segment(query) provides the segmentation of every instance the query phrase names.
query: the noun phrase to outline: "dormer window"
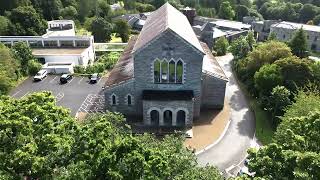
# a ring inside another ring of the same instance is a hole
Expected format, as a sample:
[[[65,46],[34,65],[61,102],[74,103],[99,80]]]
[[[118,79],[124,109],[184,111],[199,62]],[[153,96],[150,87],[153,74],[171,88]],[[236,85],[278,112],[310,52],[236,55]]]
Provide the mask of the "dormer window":
[[[154,83],[161,84],[179,84],[183,83],[184,65],[182,60],[174,61],[176,60],[172,59],[169,61],[165,60],[167,59],[162,60],[156,59],[153,64],[154,76]]]

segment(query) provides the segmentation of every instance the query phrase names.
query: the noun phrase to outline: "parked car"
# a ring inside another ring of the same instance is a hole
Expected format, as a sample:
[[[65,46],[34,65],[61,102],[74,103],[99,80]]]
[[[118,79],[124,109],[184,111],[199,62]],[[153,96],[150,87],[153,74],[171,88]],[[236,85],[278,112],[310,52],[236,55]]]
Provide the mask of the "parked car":
[[[90,75],[89,80],[90,78],[90,83],[92,83],[93,84],[98,82],[99,78],[100,78],[98,73],[93,73],[95,74]]]
[[[60,83],[63,84],[67,83],[68,81],[72,79],[72,75],[70,74],[63,74],[60,78]]]
[[[40,81],[44,79],[46,76],[47,78],[48,72],[45,70],[40,70],[34,77],[34,81]]]

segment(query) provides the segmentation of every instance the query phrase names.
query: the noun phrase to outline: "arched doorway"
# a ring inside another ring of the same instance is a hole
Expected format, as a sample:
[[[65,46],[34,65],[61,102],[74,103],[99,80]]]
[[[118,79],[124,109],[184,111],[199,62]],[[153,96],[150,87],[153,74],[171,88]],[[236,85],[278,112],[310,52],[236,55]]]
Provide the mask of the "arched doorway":
[[[164,124],[167,125],[171,126],[172,124],[172,112],[173,111],[168,110],[164,111],[163,118],[164,116]]]
[[[160,114],[157,110],[153,110],[150,112],[151,124],[153,125],[157,125],[158,127],[159,124]]]
[[[177,125],[180,126],[185,126],[186,122],[186,112],[182,110],[179,110],[177,113]]]

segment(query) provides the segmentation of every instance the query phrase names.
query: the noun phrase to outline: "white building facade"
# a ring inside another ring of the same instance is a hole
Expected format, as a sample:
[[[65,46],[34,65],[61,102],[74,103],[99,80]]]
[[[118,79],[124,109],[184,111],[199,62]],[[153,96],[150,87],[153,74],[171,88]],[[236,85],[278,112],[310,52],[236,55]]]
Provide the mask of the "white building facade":
[[[49,21],[48,26],[47,33],[41,36],[0,36],[0,42],[8,46],[12,46],[17,42],[25,42],[32,48],[32,52],[35,57],[43,64],[50,63],[61,63],[86,66],[91,63],[95,60],[94,41],[93,36],[75,36],[75,26],[73,21],[69,20],[57,20],[55,21]]]

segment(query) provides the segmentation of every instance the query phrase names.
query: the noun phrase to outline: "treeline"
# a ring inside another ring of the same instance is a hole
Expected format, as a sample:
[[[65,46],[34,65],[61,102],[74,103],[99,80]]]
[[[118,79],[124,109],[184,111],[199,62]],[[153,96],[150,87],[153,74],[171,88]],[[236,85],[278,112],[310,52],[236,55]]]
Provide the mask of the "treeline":
[[[42,65],[38,62],[32,54],[30,47],[26,43],[20,42],[15,44],[10,48],[7,47],[0,43],[0,58],[1,56],[0,63],[0,95],[7,94],[16,84],[22,78],[29,75],[33,75],[37,73],[41,69]]]
[[[288,44],[276,41],[270,37],[268,41],[264,43],[260,43],[256,45],[248,43],[253,38],[248,38],[242,37],[238,39],[231,44],[230,51],[235,55],[234,69],[238,77],[246,86],[249,92],[253,97],[257,98],[262,108],[267,110],[271,116],[270,123],[276,128],[282,119],[278,118],[283,115],[288,105],[294,102],[294,96],[300,88],[303,88],[311,83],[320,84],[320,78],[319,74],[320,70],[320,63],[305,58],[307,50],[307,41],[305,33],[302,29],[299,29]]]
[[[90,1],[86,0],[52,0],[48,1],[38,0],[2,0],[0,8],[0,35],[26,35],[31,36],[38,35],[42,35],[46,32],[48,20],[67,19],[74,20],[78,29],[83,27],[94,35],[97,42],[101,42],[110,41],[112,33],[117,33],[117,35],[121,37],[124,42],[128,41],[130,32],[127,23],[122,21],[112,21],[112,18],[122,14],[128,13],[128,11],[120,10],[111,11],[110,5],[113,1],[101,0]]]
[[[319,25],[320,21],[320,1],[302,1],[304,0],[298,1],[292,1],[288,0],[284,1],[273,1],[269,0],[271,1],[262,1],[257,7],[257,8],[259,12],[265,19],[280,20],[281,20],[304,23]]]
[[[320,128],[319,124],[320,120],[320,62],[316,62],[305,58],[307,49],[306,36],[303,30],[299,29],[289,43],[277,42],[271,34],[268,41],[263,43],[251,43],[250,36],[242,37],[231,43],[229,50],[234,54],[233,68],[237,77],[241,82],[254,100],[258,101],[258,105],[270,116],[266,118],[276,131],[272,138],[272,142],[263,146],[260,150],[252,149],[249,151],[248,164],[249,170],[256,173],[254,179],[310,179],[315,180],[320,178],[320,152],[319,148],[320,138],[318,134]],[[251,179],[243,177],[238,179]]]
[[[70,114],[68,110],[56,105],[55,99],[50,92],[34,93],[20,100],[5,96],[0,97],[0,112],[5,112],[0,114],[0,161],[0,179],[53,179],[62,180],[69,179],[86,180],[105,179],[132,180],[151,179],[160,180],[164,179],[215,180],[223,179],[218,170],[213,167],[201,167],[197,166],[195,155],[183,146],[183,137],[176,135],[166,136],[160,139],[150,135],[134,135],[125,123],[124,116],[117,114],[109,113],[97,115],[92,115],[83,122],[76,121]]]

